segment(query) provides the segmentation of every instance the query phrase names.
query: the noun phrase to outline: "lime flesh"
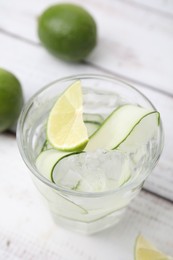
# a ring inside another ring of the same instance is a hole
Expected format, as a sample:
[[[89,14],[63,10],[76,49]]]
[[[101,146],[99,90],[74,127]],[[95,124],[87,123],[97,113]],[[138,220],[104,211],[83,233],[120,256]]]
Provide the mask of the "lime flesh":
[[[49,115],[47,127],[47,136],[48,140],[53,147],[59,150],[66,151],[79,151],[83,149],[86,145],[88,141],[87,129],[84,123],[83,118],[83,105],[81,85],[80,81],[77,81],[68,88],[59,98],[52,109]]]
[[[143,236],[139,235],[136,241],[135,250],[135,260],[172,260],[173,258],[168,256],[167,256],[158,250],[148,241],[143,237]]]

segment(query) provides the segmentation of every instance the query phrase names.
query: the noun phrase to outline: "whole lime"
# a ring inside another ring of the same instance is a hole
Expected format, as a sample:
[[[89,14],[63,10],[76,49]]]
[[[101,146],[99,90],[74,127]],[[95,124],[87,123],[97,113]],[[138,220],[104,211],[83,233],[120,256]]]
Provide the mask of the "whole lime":
[[[2,132],[10,128],[16,122],[23,104],[23,98],[22,91],[20,83],[16,77],[11,73],[1,68],[0,69],[0,132]]]
[[[71,4],[57,4],[46,9],[39,18],[38,27],[38,34],[41,41],[44,46],[51,52],[60,58],[66,60],[72,61],[76,61],[83,60],[92,50],[96,46],[97,31],[96,24],[94,20],[90,14],[83,8],[77,5]]]

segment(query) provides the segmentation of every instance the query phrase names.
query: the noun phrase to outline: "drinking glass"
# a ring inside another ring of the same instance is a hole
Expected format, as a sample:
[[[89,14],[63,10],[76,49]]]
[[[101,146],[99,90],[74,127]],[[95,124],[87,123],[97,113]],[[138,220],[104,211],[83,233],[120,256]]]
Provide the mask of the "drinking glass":
[[[152,143],[143,153],[149,158],[146,158],[147,163],[143,165],[137,165],[140,169],[139,174],[120,187],[106,191],[96,192],[84,192],[66,189],[57,185],[44,177],[38,170],[35,163],[37,158],[46,139],[46,126],[49,113],[57,99],[69,86],[77,80],[81,81],[83,91],[84,107],[84,113],[89,114],[99,115],[104,119],[116,108],[124,104],[134,104],[146,108],[155,110],[155,108],[149,100],[141,92],[130,85],[114,77],[99,75],[90,75],[80,75],[72,76],[60,79],[48,85],[35,94],[26,104],[22,111],[18,122],[17,135],[18,146],[22,157],[28,168],[34,183],[41,194],[47,205],[54,220],[57,224],[74,231],[86,234],[92,234],[112,226],[119,222],[128,205],[139,192],[143,186],[144,182],[155,166],[162,151],[163,143],[163,133],[161,120],[156,134]]]

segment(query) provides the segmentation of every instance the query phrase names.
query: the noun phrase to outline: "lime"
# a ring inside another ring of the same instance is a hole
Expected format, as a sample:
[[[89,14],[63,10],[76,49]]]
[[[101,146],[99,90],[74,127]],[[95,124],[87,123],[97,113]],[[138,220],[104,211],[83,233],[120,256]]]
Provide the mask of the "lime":
[[[50,113],[48,118],[47,129],[47,136],[48,140],[53,147],[60,150],[65,151],[77,151],[81,150],[87,145],[88,139],[87,129],[84,123],[83,118],[83,105],[81,85],[80,81],[77,81],[68,88],[59,98],[53,107]]]
[[[83,8],[77,5],[71,4],[57,4],[46,9],[39,18],[38,25],[38,34],[41,41],[44,46],[51,52],[60,58],[66,60],[72,61],[76,61],[84,59],[92,50],[96,44],[96,24],[94,20],[90,14]]]
[[[23,98],[22,91],[20,83],[16,77],[11,73],[1,68],[0,69],[0,132],[4,132],[3,131],[8,129],[16,122],[23,104]]]
[[[167,256],[158,250],[148,241],[143,237],[143,236],[139,235],[136,241],[135,250],[135,260],[172,260],[173,258],[168,256]]]

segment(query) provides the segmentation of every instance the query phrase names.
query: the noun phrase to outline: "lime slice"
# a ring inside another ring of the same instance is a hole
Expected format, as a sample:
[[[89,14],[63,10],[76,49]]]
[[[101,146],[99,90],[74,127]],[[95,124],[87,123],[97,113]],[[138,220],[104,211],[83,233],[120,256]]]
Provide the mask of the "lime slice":
[[[100,126],[103,121],[103,119],[100,115],[94,114],[84,114],[83,116],[85,125],[86,125],[87,130],[88,134],[88,136],[91,136]],[[49,140],[45,140],[45,141],[41,150],[41,152],[49,149],[53,149],[52,145],[47,141]]]
[[[159,113],[156,111],[149,110],[145,108],[140,107],[136,105],[124,105],[113,111],[111,115],[107,118],[98,130],[91,136],[87,145],[85,148],[86,151],[91,151],[97,149],[108,149],[108,150],[120,148],[125,151],[130,148],[138,147],[146,143],[153,137],[157,130],[159,122]]]
[[[87,129],[84,123],[83,118],[83,105],[81,85],[80,81],[77,81],[69,87],[57,101],[51,111],[49,115],[47,127],[47,136],[48,140],[53,147],[60,150],[65,151],[79,151],[83,149],[86,145],[88,141]]]
[[[139,235],[136,241],[135,248],[135,260],[172,260],[173,258],[169,256],[167,256],[158,250],[148,241],[143,237],[143,236]]]

